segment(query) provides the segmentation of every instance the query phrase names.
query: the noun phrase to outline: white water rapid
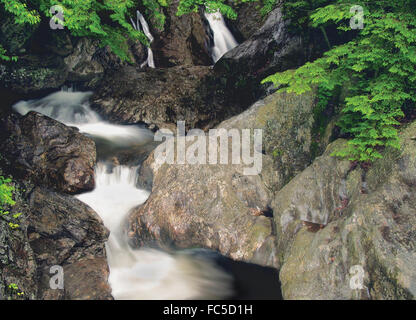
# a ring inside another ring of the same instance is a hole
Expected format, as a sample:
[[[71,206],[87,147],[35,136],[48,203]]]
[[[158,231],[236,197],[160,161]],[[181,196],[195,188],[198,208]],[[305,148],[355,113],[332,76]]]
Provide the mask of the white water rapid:
[[[112,294],[117,299],[200,299],[224,297],[230,294],[229,276],[218,269],[208,260],[204,259],[190,258],[189,255],[181,254],[171,255],[164,252],[152,249],[133,250],[128,244],[127,236],[123,230],[123,225],[129,211],[146,200],[149,195],[147,191],[136,189],[137,167],[131,167],[119,166],[114,168],[112,172],[108,172],[106,164],[99,164],[96,171],[97,176],[96,189],[92,192],[80,195],[79,199],[92,207],[102,218],[104,223],[111,232],[107,247],[108,261],[110,268],[109,282],[112,288]]]
[[[136,22],[133,21],[133,19],[130,19],[133,26],[135,30],[140,31],[141,31],[141,27],[143,29],[143,33],[145,34],[151,44],[152,43],[154,39],[150,31],[150,29],[147,22],[144,17],[140,12],[141,11],[137,10],[136,15]],[[154,58],[153,57],[153,53],[149,45],[148,50],[148,56],[146,61],[141,64],[141,68],[142,68],[147,65],[152,68],[155,68]]]
[[[80,132],[105,139],[119,145],[127,146],[134,145],[139,145],[153,140],[153,136],[150,131],[136,126],[116,125],[103,120],[97,113],[90,108],[89,99],[93,92],[75,92],[71,89],[66,89],[49,95],[44,98],[37,100],[21,101],[13,106],[14,110],[23,115],[27,114],[30,111],[36,111],[63,123],[69,126],[79,127]]]
[[[96,188],[91,192],[79,195],[76,197],[90,206],[100,215],[105,225],[110,231],[110,236],[106,246],[110,272],[109,281],[114,299],[221,299],[233,295],[232,278],[207,257],[200,255],[195,255],[184,252],[169,253],[159,250],[142,248],[134,250],[130,247],[123,227],[130,210],[146,201],[150,193],[136,187],[138,167],[111,164],[103,161],[99,161],[96,168]],[[122,145],[129,148],[134,146],[141,145],[153,139],[152,132],[136,126],[128,126],[114,125],[102,120],[97,113],[90,109],[88,100],[91,92],[60,91],[38,100],[22,101],[13,106],[18,113],[25,114],[32,110],[42,113],[66,124],[78,127],[81,131],[93,136],[110,140],[117,146]]]
[[[226,53],[236,47],[238,43],[230,31],[227,27],[224,18],[220,12],[211,13],[205,12],[205,16],[213,33],[214,41],[214,46],[211,48],[212,52],[212,57],[215,63]]]

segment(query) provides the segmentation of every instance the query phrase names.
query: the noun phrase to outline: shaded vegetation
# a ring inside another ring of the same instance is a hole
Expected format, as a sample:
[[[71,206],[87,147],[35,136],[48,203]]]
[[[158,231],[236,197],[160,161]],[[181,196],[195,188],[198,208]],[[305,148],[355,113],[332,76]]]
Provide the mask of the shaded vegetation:
[[[291,16],[299,17],[295,24],[299,27],[320,28],[323,32],[323,40],[328,42],[329,49],[322,57],[295,70],[290,70],[269,76],[262,82],[272,82],[281,89],[300,94],[310,90],[317,85],[330,92],[341,87],[348,87],[348,92],[342,103],[342,115],[338,124],[342,133],[351,138],[347,148],[333,153],[335,155],[365,162],[370,162],[381,157],[381,150],[387,146],[400,148],[397,127],[404,116],[403,109],[414,109],[416,98],[414,94],[416,87],[416,2],[408,0],[391,1],[360,1],[359,4],[363,6],[364,29],[351,29],[350,22],[356,23],[359,17],[357,11],[351,10],[353,4],[349,1],[344,0],[322,1],[303,1],[289,0],[284,3]],[[325,29],[334,27],[344,35],[344,39],[352,39],[343,44],[333,46],[325,36]]]

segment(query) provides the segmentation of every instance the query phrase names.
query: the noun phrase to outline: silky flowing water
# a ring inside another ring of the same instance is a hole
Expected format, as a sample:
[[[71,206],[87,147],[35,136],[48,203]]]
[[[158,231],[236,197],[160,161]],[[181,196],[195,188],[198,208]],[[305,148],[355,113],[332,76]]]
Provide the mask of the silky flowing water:
[[[110,231],[110,236],[106,246],[110,272],[109,281],[114,299],[219,299],[228,297],[233,294],[232,283],[232,277],[210,259],[205,256],[189,254],[185,252],[168,253],[160,250],[146,248],[134,249],[129,246],[124,227],[129,211],[145,202],[149,196],[149,192],[136,187],[138,165],[119,165],[99,159],[95,172],[96,178],[96,188],[91,192],[76,196],[96,211],[102,219],[105,225]],[[23,101],[16,104],[13,108],[23,115],[30,111],[36,111],[53,118],[69,126],[76,126],[82,132],[100,140],[106,140],[118,150],[120,146],[127,148],[139,148],[153,141],[153,133],[139,126],[115,125],[105,121],[94,111],[90,107],[88,100],[91,92],[74,92],[70,90],[54,93],[42,99],[29,101]]]
[[[236,47],[238,44],[231,32],[226,25],[224,18],[221,13],[217,12],[211,13],[205,12],[205,16],[209,24],[211,30],[213,34],[213,38],[214,44],[211,49],[212,53],[212,57],[215,63],[226,53]]]
[[[96,140],[98,160],[95,170],[96,186],[94,190],[77,196],[79,200],[93,208],[102,219],[104,224],[111,232],[106,245],[107,257],[110,270],[109,281],[114,299],[158,299],[162,300],[177,299],[259,299],[281,299],[276,270],[245,263],[233,261],[209,250],[197,249],[165,252],[154,248],[131,248],[126,232],[127,219],[131,210],[144,203],[149,198],[149,192],[137,187],[138,171],[140,164],[147,152],[154,148],[153,133],[142,126],[136,125],[117,125],[104,120],[90,106],[89,99],[93,92],[79,92],[64,88],[41,99],[17,102],[13,107],[15,111],[23,115],[31,111],[39,112],[69,126],[76,127],[84,134]],[[212,58],[215,62],[238,44],[227,27],[224,19],[220,13],[204,13],[213,34]],[[137,11],[136,21],[130,19],[135,30],[142,30],[151,44],[153,39],[149,26],[141,13]],[[147,59],[142,65],[154,68],[153,53],[149,46]],[[123,158],[128,153],[128,161],[120,162],[118,158]]]

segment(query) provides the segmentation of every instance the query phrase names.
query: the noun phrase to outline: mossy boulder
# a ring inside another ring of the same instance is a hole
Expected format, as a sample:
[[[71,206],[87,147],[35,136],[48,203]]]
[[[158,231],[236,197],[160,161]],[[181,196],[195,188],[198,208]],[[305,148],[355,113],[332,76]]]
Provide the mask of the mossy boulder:
[[[316,121],[314,111],[317,101],[317,97],[314,91],[299,95],[283,92],[276,92],[257,102],[244,112],[222,123],[221,127],[234,128],[255,128],[263,130],[263,150],[265,154],[263,158],[264,164],[262,174],[266,184],[272,192],[278,191],[294,177],[305,169],[319,153],[320,150],[324,150],[330,141],[333,125],[329,124],[326,129],[327,133],[320,137],[315,134]]]
[[[19,94],[32,94],[41,92],[47,90],[59,89],[65,82],[67,78],[68,72],[67,68],[62,57],[47,54],[45,55],[30,55],[19,57],[18,62],[0,63],[0,87]]]
[[[274,216],[278,241],[279,263],[281,267],[280,276],[284,298],[292,299],[414,299],[416,295],[416,199],[414,193],[416,182],[416,121],[403,129],[400,135],[401,141],[401,150],[389,149],[385,150],[383,159],[376,161],[368,172],[347,162],[330,156],[332,151],[341,147],[345,142],[337,141],[329,147],[327,152],[281,190],[273,201]],[[362,271],[362,281],[357,285],[357,270]]]
[[[38,26],[32,26],[28,24],[16,24],[15,21],[14,16],[6,12],[1,5],[0,10],[0,44],[6,50],[8,55],[20,55],[26,52],[29,44],[30,39],[36,30]]]
[[[151,194],[148,200],[138,208],[133,210],[130,216],[128,232],[132,245],[136,247],[154,245],[165,248],[206,248],[215,250],[232,259],[272,266],[275,264],[274,257],[274,238],[271,218],[263,214],[267,209],[270,196],[262,181],[260,176],[244,176],[243,165],[225,165],[157,164],[153,152],[142,166],[141,172],[147,171],[151,181],[145,184],[151,187]]]
[[[0,148],[2,155],[14,163],[13,172],[16,176],[36,182],[38,185],[45,186],[64,193],[75,194],[92,190],[95,186],[94,169],[96,161],[96,147],[94,141],[80,133],[77,128],[68,127],[57,121],[35,112],[30,112],[23,117],[14,113],[1,122],[0,135],[5,143]]]

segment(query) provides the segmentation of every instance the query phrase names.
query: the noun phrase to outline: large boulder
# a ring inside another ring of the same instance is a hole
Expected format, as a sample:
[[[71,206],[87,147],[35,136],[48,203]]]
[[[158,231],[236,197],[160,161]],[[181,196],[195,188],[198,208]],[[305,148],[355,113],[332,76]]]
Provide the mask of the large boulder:
[[[28,218],[29,222],[28,233],[29,243],[34,253],[36,259],[38,276],[38,299],[50,299],[54,300],[63,299],[80,299],[84,300],[111,299],[111,289],[107,281],[109,273],[106,259],[105,244],[109,234],[98,215],[89,207],[73,197],[52,192],[36,187],[30,196],[29,205],[30,213]],[[59,266],[63,268],[64,276],[64,290],[50,289],[51,270],[52,266]]]
[[[47,90],[59,89],[66,81],[68,74],[67,68],[62,57],[51,54],[43,54],[41,55],[27,55],[19,57],[18,62],[0,62],[0,88],[4,88],[11,91],[21,94],[35,93]]]
[[[261,28],[267,17],[262,16],[261,11],[257,2],[236,3],[232,1],[229,1],[231,6],[233,6],[237,14],[237,19],[233,20],[226,19],[227,25],[235,37],[238,42],[243,42],[248,39]]]
[[[159,246],[176,246],[181,248],[200,247],[214,249],[234,259],[254,262],[265,265],[276,266],[275,235],[270,227],[271,210],[269,208],[274,192],[282,188],[286,181],[307,167],[312,160],[313,153],[311,147],[314,123],[313,110],[315,99],[313,93],[297,96],[279,92],[257,103],[241,114],[224,121],[214,129],[230,130],[262,129],[267,153],[262,155],[262,169],[259,175],[248,176],[244,175],[244,165],[158,164],[154,151],[140,169],[139,185],[152,191],[147,202],[135,210],[130,217],[130,236],[137,247],[155,242]],[[284,150],[277,156],[273,156],[275,147]],[[177,141],[186,138],[176,137]]]
[[[284,298],[290,299],[414,299],[416,295],[416,245],[414,236],[416,231],[416,199],[414,195],[414,187],[416,179],[416,123],[412,123],[401,134],[401,151],[388,149],[384,153],[384,158],[379,160],[367,171],[346,161],[329,156],[333,150],[342,148],[345,142],[340,140],[329,146],[327,152],[281,190],[272,203],[276,228],[279,264],[281,268],[280,276]]]
[[[13,163],[12,172],[20,177],[31,180],[37,184],[51,188],[58,191],[74,194],[91,190],[95,187],[94,168],[96,161],[96,150],[94,141],[79,133],[78,129],[66,126],[59,122],[35,112],[31,112],[22,117],[16,114],[12,114],[1,124],[1,134],[3,143],[0,148],[1,154]]]
[[[305,62],[305,53],[303,41],[300,36],[291,34],[288,29],[289,22],[285,21],[280,8],[276,7],[268,16],[261,28],[251,35],[251,37],[224,55],[215,65],[215,70],[218,75],[223,74],[227,81],[225,90],[234,91],[234,95],[239,96],[239,100],[247,106],[265,95],[269,90],[269,86],[260,84],[261,80],[271,74],[300,66]]]
[[[129,66],[113,72],[107,76],[92,98],[92,108],[113,122],[124,123],[134,123],[143,122],[161,127],[168,123],[175,124],[180,120],[186,121],[187,128],[203,127],[211,127],[227,117],[237,113],[234,107],[224,108],[222,103],[216,100],[216,81],[213,77],[211,67],[199,66],[185,67],[181,66],[164,69],[142,69]]]
[[[330,141],[334,125],[329,116],[323,123],[327,126],[321,129],[326,133],[320,135],[317,130],[319,125],[315,115],[315,110],[318,99],[314,91],[299,95],[283,92],[276,92],[257,102],[244,112],[223,122],[220,126],[230,128],[257,128],[263,130],[263,151],[273,166],[264,166],[261,174],[270,190],[274,192],[278,191],[294,177],[305,169],[315,157],[323,152]]]
[[[155,38],[152,47],[156,67],[161,68],[183,65],[211,65],[213,62],[208,50],[208,44],[209,40],[207,31],[207,27],[201,13],[197,12],[179,16],[176,15],[179,2],[174,0],[172,4],[164,9],[164,13],[166,17],[165,24],[162,31],[155,28],[152,30]]]
[[[68,127],[54,120],[34,112],[22,117],[16,114],[9,115],[2,123],[1,134],[4,143],[1,147],[1,175],[13,174],[13,180],[16,187],[13,196],[16,201],[15,205],[6,209],[9,213],[0,215],[0,299],[112,299],[110,287],[107,280],[109,273],[106,257],[105,246],[109,233],[100,218],[92,209],[70,195],[54,192],[41,186],[45,186],[63,192],[72,193],[93,188],[93,181],[95,157],[95,145],[93,141],[80,134],[77,129]],[[64,289],[52,289],[50,284],[56,274],[56,267],[62,267],[64,279]]]
[[[154,158],[153,152],[143,165],[142,170],[151,170],[151,182],[152,188],[150,197],[144,204],[132,212],[129,219],[129,235],[134,246],[155,245],[165,248],[173,247],[180,248],[189,248],[196,247],[213,249],[233,259],[257,263],[270,266],[274,265],[274,238],[271,219],[265,215],[270,197],[259,176],[244,176],[242,165],[233,166],[227,165],[158,165]]]
[[[21,300],[27,299],[58,300],[89,299],[93,300],[102,299],[112,299],[111,290],[107,281],[109,273],[106,257],[105,244],[109,234],[98,215],[89,207],[73,197],[57,193],[38,187],[33,188],[33,184],[30,180],[18,181],[14,178],[16,189],[14,193],[15,205],[9,208],[3,208],[10,212],[5,215],[0,215],[0,300],[6,299]],[[64,289],[51,289],[50,282],[56,283],[53,278],[56,274],[56,267],[62,267]]]

